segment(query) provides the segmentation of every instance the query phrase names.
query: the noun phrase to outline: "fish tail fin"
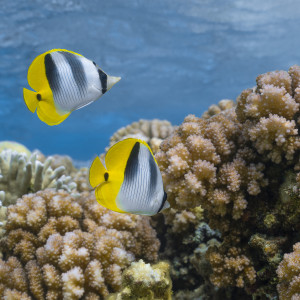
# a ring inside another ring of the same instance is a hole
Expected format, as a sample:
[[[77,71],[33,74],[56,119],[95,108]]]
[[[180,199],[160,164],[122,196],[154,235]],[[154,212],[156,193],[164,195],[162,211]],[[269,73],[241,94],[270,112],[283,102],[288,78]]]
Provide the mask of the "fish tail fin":
[[[34,113],[38,105],[37,92],[32,91],[25,88],[23,88],[23,94],[24,100],[29,110],[33,113]]]
[[[94,188],[104,181],[104,180],[108,180],[105,178],[107,178],[105,174],[108,174],[106,169],[102,163],[99,157],[97,156],[92,163],[89,172],[89,177],[90,185]]]

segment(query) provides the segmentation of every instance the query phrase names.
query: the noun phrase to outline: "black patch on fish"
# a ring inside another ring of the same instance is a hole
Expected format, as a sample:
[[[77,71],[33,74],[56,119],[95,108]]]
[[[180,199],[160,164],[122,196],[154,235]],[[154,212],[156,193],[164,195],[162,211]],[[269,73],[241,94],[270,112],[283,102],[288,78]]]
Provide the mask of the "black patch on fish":
[[[42,97],[41,98],[41,94],[38,93],[37,96],[36,96],[38,101],[41,101]]]
[[[148,164],[149,162],[150,172],[150,176],[149,189],[149,193],[150,199],[153,194],[154,194],[156,189],[157,181],[158,174],[156,164],[153,157],[151,153],[147,153],[149,154]],[[147,147],[148,152],[150,152],[148,149]]]
[[[45,62],[46,76],[47,78],[51,89],[54,94],[59,92],[60,88],[59,82],[60,80],[58,71],[56,66],[52,58],[50,53],[49,53],[45,55]]]
[[[133,180],[134,181],[137,174],[138,166],[139,162],[138,158],[140,147],[140,143],[138,142],[136,142],[132,149],[127,162],[125,169],[124,178],[124,182],[126,179],[126,183],[130,184]]]
[[[162,209],[167,199],[167,194],[165,191],[164,194],[163,199],[161,205],[158,210],[157,213],[159,213]]]
[[[110,174],[106,172],[105,171],[104,176],[105,181],[108,181],[109,175]]]
[[[106,93],[107,89],[107,74],[105,73],[100,69],[98,69],[98,72],[101,83],[102,89],[102,94]]]
[[[82,63],[81,62],[79,56],[76,55],[68,52],[60,51],[58,52],[62,55],[63,55],[66,60],[70,66],[72,71],[73,76],[80,93],[80,97],[84,98],[86,90],[87,85],[87,81]]]
[[[96,67],[96,64],[93,60],[93,63]]]

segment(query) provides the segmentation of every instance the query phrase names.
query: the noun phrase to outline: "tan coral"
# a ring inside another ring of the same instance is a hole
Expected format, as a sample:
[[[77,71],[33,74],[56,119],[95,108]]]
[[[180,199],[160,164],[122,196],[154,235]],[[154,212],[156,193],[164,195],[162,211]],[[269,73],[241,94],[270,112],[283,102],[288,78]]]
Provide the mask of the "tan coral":
[[[277,270],[277,274],[279,278],[279,285],[278,283],[277,288],[279,295],[279,299],[282,300],[300,299],[300,243],[296,243],[293,247],[293,252],[284,255],[284,257]]]
[[[93,194],[85,193],[76,198],[63,191],[46,190],[33,194],[29,194],[18,200],[16,205],[10,206],[8,210],[8,220],[6,226],[7,231],[5,236],[1,241],[1,248],[8,262],[0,261],[0,283],[6,288],[0,289],[3,295],[7,293],[25,293],[24,295],[33,295],[35,299],[80,299],[85,296],[91,299],[101,299],[111,291],[115,291],[120,287],[122,270],[126,268],[135,258],[143,258],[149,261],[155,261],[160,243],[156,238],[155,231],[151,228],[148,217],[115,213],[99,205]],[[11,263],[21,277],[17,280],[16,274],[10,267]],[[7,279],[11,281],[8,285]]]
[[[257,77],[257,88],[244,90],[238,98],[236,111],[238,119],[243,125],[243,132],[244,136],[249,138],[259,153],[265,155],[272,161],[279,164],[284,157],[288,161],[293,160],[300,147],[300,139],[298,135],[297,122],[297,114],[299,110],[299,66],[294,66],[290,68],[289,72],[281,71],[268,72]]]
[[[174,128],[169,121],[156,119],[152,120],[146,120],[142,119],[137,122],[134,122],[131,124],[121,128],[116,132],[113,135],[110,139],[110,143],[108,148],[115,144],[117,142],[122,140],[126,138],[136,138],[141,139],[147,142],[151,148],[154,153],[158,151],[161,141],[171,135],[174,129]]]
[[[245,255],[240,254],[241,250],[234,247],[229,249],[227,255],[223,255],[215,251],[210,249],[207,254],[208,259],[213,269],[213,273],[210,278],[213,284],[219,287],[230,286],[236,286],[241,288],[248,284],[252,284],[255,282],[256,274],[251,262]]]
[[[128,299],[146,299],[153,300],[157,299],[164,300],[172,300],[172,283],[169,274],[169,264],[165,262],[160,262],[154,265],[146,264],[144,261],[140,260],[137,262],[132,263],[130,267],[124,271],[123,276],[122,284],[122,288],[120,292],[116,294],[108,296],[107,300]]]
[[[206,112],[204,112],[201,118],[203,119],[207,119],[213,116],[214,115],[218,114],[223,111],[226,110],[233,108],[235,105],[234,101],[232,100],[227,99],[223,99],[222,101],[221,99],[217,105],[214,104],[210,106]]]

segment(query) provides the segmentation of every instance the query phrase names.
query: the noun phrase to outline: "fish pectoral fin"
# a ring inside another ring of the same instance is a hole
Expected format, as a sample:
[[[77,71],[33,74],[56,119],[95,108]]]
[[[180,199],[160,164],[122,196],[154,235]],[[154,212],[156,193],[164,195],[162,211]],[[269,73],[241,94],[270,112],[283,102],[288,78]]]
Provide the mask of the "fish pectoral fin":
[[[39,101],[37,98],[38,93],[27,89],[25,88],[23,88],[23,94],[24,100],[29,110],[33,113],[34,113],[37,108]]]
[[[51,126],[60,124],[62,122],[71,114],[69,113],[67,113],[63,115],[61,115],[58,113],[57,112],[55,106],[50,103],[46,101],[39,101],[37,109],[37,114],[41,121],[42,121]]]
[[[109,176],[107,171],[101,161],[99,157],[97,156],[92,163],[90,167],[89,174],[89,179],[90,185],[94,188],[96,187],[104,181],[107,181],[108,177]]]

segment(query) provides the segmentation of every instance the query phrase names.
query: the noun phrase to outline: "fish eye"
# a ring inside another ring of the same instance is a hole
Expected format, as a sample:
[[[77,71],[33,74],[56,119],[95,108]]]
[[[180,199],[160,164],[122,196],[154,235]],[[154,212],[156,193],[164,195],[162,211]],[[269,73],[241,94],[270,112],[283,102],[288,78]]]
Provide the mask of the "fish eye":
[[[38,93],[36,96],[38,101],[39,101],[43,98],[41,98],[41,94]]]
[[[104,177],[105,181],[108,181],[109,175],[106,171],[104,174]]]

